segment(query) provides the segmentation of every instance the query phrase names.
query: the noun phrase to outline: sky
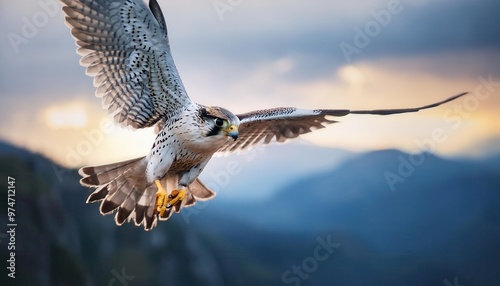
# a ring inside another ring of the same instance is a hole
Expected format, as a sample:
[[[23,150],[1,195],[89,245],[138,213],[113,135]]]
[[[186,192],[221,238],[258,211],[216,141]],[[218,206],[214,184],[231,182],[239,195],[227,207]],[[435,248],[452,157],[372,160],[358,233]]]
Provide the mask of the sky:
[[[159,0],[169,31],[169,38],[174,59],[188,93],[193,100],[202,104],[222,106],[236,113],[278,106],[293,106],[303,108],[365,109],[415,107],[441,100],[464,91],[471,92],[468,96],[444,106],[418,113],[382,117],[362,115],[352,115],[341,118],[341,122],[306,136],[300,143],[344,149],[356,152],[392,148],[412,152],[429,151],[444,156],[484,156],[500,150],[500,2],[493,0],[421,0],[300,1],[228,0]],[[152,129],[136,131],[116,127],[101,106],[100,100],[95,97],[91,78],[86,76],[75,51],[76,46],[64,22],[59,3],[54,0],[0,1],[0,30],[1,40],[0,69],[0,139],[41,153],[65,166],[78,167],[88,164],[102,164],[146,155],[155,138]]]

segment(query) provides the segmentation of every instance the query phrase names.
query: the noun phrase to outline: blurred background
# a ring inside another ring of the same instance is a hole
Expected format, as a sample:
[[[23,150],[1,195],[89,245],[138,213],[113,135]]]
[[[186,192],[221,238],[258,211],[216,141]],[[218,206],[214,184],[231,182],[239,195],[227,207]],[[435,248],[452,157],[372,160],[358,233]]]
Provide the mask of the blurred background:
[[[223,106],[236,113],[277,106],[309,108],[375,109],[422,106],[468,90],[470,95],[438,108],[417,113],[383,117],[356,115],[341,118],[341,122],[289,143],[255,148],[242,154],[213,158],[200,178],[218,193],[216,199],[184,210],[148,233],[130,223],[117,227],[112,216],[101,217],[97,204],[84,204],[89,191],[79,185],[76,170],[83,165],[108,163],[146,155],[155,137],[152,130],[133,131],[114,126],[94,94],[92,79],[84,75],[69,29],[65,26],[59,3],[53,0],[0,1],[1,62],[0,67],[0,178],[3,194],[0,214],[1,285],[465,285],[500,285],[500,33],[500,2],[492,0],[421,0],[331,1],[159,0],[167,22],[173,56],[190,97],[198,103]],[[7,192],[9,176],[16,179],[16,279],[8,278]]]

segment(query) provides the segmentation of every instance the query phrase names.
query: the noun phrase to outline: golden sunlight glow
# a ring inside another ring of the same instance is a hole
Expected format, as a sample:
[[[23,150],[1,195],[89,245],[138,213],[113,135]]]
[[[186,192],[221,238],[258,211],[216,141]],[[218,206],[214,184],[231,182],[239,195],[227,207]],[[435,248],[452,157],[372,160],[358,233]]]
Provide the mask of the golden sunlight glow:
[[[298,85],[289,86],[279,91],[295,99],[294,105],[306,108],[316,108],[320,106],[328,108],[368,109],[387,108],[400,108],[420,106],[441,100],[463,91],[471,91],[466,97],[434,109],[387,117],[353,115],[337,119],[342,122],[305,136],[305,140],[318,145],[343,148],[356,151],[364,151],[376,149],[396,148],[411,152],[419,152],[425,150],[446,155],[471,154],[477,145],[497,137],[500,132],[498,121],[498,108],[500,104],[500,90],[492,88],[488,89],[488,83],[496,80],[488,74],[444,76],[426,69],[432,59],[411,58],[406,60],[364,62],[346,66],[335,71],[338,81],[326,78]],[[401,72],[404,66],[416,67],[410,71]],[[307,97],[299,94],[307,94]]]
[[[360,69],[352,65],[347,65],[349,66],[344,66],[338,70],[338,77],[350,85],[354,86],[358,86],[362,85],[365,81],[365,76],[361,71]]]
[[[88,121],[88,116],[85,108],[81,105],[74,103],[69,104],[53,106],[47,108],[44,112],[44,120],[48,127],[52,129],[57,129],[74,128],[76,129],[84,127]]]

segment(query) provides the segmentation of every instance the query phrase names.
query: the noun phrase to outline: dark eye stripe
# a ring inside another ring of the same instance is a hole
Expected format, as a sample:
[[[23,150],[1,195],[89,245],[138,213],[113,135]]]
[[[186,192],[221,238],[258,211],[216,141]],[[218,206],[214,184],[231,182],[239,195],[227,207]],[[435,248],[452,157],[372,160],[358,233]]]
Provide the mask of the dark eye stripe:
[[[209,131],[211,132],[208,132],[206,136],[209,137],[207,136],[211,136],[218,135],[221,131],[221,127],[215,126]]]

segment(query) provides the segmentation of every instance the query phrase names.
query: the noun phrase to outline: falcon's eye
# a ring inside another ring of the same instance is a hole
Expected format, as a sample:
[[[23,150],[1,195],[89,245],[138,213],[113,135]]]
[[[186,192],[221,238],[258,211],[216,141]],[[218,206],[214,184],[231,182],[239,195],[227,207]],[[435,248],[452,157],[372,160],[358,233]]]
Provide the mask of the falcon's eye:
[[[227,123],[226,121],[220,118],[216,118],[214,121],[216,126],[219,127],[224,127]]]

